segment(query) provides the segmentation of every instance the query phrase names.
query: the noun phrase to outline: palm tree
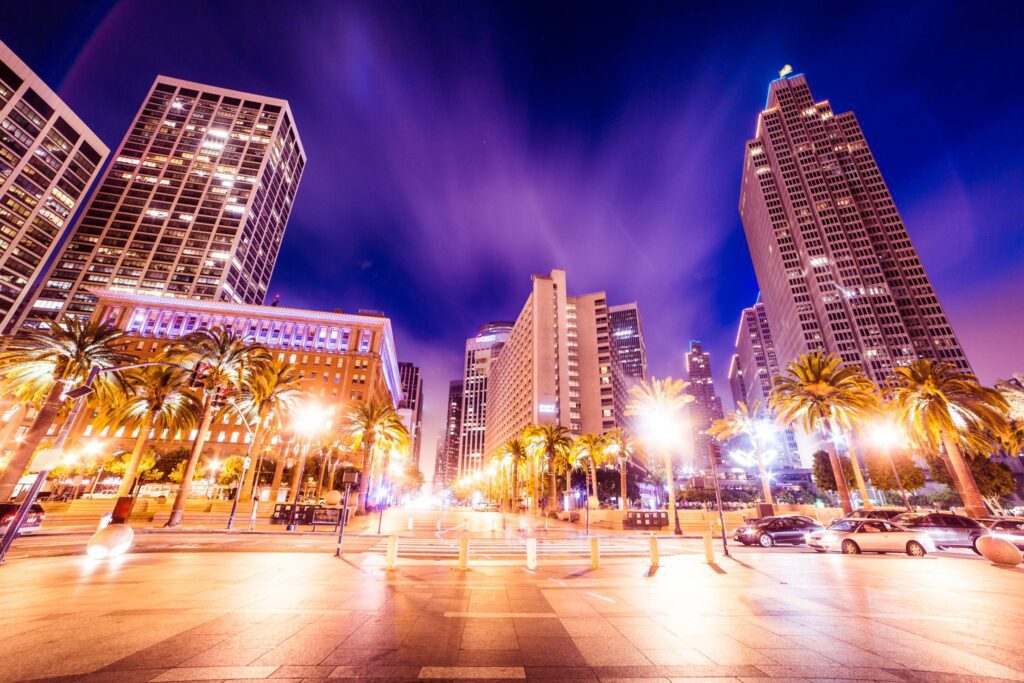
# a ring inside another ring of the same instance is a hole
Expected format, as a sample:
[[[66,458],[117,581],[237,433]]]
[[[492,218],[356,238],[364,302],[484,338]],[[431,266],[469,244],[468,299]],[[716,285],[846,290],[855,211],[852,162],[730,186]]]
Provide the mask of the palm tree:
[[[267,440],[283,429],[287,419],[308,396],[296,366],[279,358],[275,358],[255,369],[251,379],[251,387],[240,402],[239,408],[245,414],[252,415],[255,425],[251,439],[250,452],[257,455],[261,453]],[[256,467],[251,467],[247,472],[241,488],[241,501],[252,497],[256,474]]]
[[[565,490],[570,511],[574,506],[574,497],[572,494],[572,474],[577,471],[586,470],[587,462],[587,454],[579,450],[576,446],[578,441],[573,443],[573,448],[564,454],[559,461],[565,476]]]
[[[856,367],[843,367],[841,359],[836,355],[813,352],[788,363],[784,374],[774,378],[769,403],[779,420],[788,425],[799,422],[808,434],[820,428],[825,432],[827,450],[835,478],[842,507],[847,515],[853,510],[849,491],[834,442],[839,438],[849,444],[848,436],[857,423],[862,421],[876,409],[877,401],[874,384]],[[865,506],[870,505],[862,475],[853,448],[848,449],[859,489]]]
[[[668,490],[668,502],[674,518],[674,533],[680,536],[682,532],[676,507],[675,484],[672,465],[672,449],[677,447],[681,436],[682,412],[685,405],[695,400],[693,396],[685,392],[689,382],[668,377],[661,380],[655,378],[630,388],[630,399],[626,409],[626,416],[636,416],[640,418],[645,437],[660,454],[663,459]]]
[[[724,418],[715,421],[706,433],[723,442],[739,437],[747,437],[752,445],[759,472],[765,502],[769,505],[773,504],[773,500],[762,449],[762,443],[765,439],[767,431],[775,428],[768,415],[759,402],[755,401],[748,407],[746,403],[739,401],[734,411]]]
[[[519,497],[519,471],[526,466],[529,456],[526,443],[520,438],[511,438],[504,443],[499,452],[503,461],[507,461],[509,467],[511,480],[510,491],[510,511],[515,511],[515,507]]]
[[[0,503],[9,498],[65,402],[64,392],[76,384],[83,382],[92,368],[115,367],[130,362],[133,358],[119,349],[117,343],[125,333],[111,326],[68,316],[48,329],[22,332],[10,339],[5,350],[0,353],[0,395],[11,396],[16,402],[41,404],[39,412],[0,477]],[[100,376],[95,385],[98,396],[107,396],[111,388],[121,383],[115,372]]]
[[[1009,404],[1000,392],[980,385],[974,376],[944,362],[918,360],[905,367],[897,368],[893,374],[891,392],[899,417],[907,426],[914,440],[921,446],[935,449],[941,445],[953,481],[970,517],[983,517],[987,511],[973,476],[964,458],[963,447],[976,451],[985,448],[986,433],[1003,434],[1006,429]]]
[[[181,368],[170,366],[149,366],[126,371],[123,376],[127,391],[101,410],[95,422],[97,428],[125,426],[138,429],[138,435],[125,467],[117,493],[118,497],[130,495],[151,431],[155,429],[158,433],[166,429],[171,435],[191,430],[196,424],[202,411],[202,402],[187,387],[188,373]]]
[[[995,388],[999,391],[1007,402],[1009,407],[1007,428],[1002,437],[1004,450],[1011,456],[1016,456],[1024,452],[1024,375],[1016,374],[1012,379],[997,383]]]
[[[635,446],[631,435],[621,427],[617,427],[605,433],[606,447],[606,454],[618,462],[620,473],[619,508],[623,511],[627,509],[627,500],[628,490],[627,481],[628,465],[634,454]]]
[[[226,400],[232,396],[239,396],[251,390],[252,379],[270,362],[270,353],[264,346],[248,343],[241,335],[221,327],[203,329],[189,334],[172,344],[167,351],[167,358],[187,368],[196,374],[203,384],[202,410],[198,429],[166,526],[173,527],[180,524],[197,465],[206,441],[211,422]]]
[[[539,425],[534,425],[526,429],[525,436],[531,448],[539,459],[542,458],[549,475],[549,495],[548,506],[549,510],[557,510],[556,493],[556,471],[555,466],[557,458],[563,455],[571,449],[573,440],[569,429],[561,425],[550,423]]]
[[[402,420],[389,399],[376,399],[370,401],[358,402],[350,406],[343,420],[347,432],[353,439],[356,446],[362,450],[362,461],[357,500],[357,515],[366,514],[366,500],[378,448],[387,449],[403,444],[408,438],[408,433]]]
[[[588,500],[588,507],[595,508],[599,506],[596,473],[597,469],[606,462],[608,458],[606,454],[607,443],[603,435],[591,434],[583,434],[575,441],[573,450],[578,454],[587,468],[590,485],[591,500]]]

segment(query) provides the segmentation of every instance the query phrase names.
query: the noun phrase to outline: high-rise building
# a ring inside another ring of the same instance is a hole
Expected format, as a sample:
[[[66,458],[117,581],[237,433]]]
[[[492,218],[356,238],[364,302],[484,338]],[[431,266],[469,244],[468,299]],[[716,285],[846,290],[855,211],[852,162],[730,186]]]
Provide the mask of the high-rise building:
[[[567,295],[565,271],[553,270],[550,275],[533,275],[532,291],[516,321],[501,354],[490,371],[484,453],[491,454],[503,443],[531,424],[553,423],[565,426],[575,435],[586,433],[602,433],[616,426],[615,409],[615,372],[610,336],[606,296],[604,292],[575,296]]]
[[[846,363],[860,365],[875,381],[882,381],[894,367],[921,358],[942,360],[969,371],[970,365],[935,294],[854,113],[834,113],[829,101],[815,101],[803,75],[794,75],[771,82],[765,109],[759,114],[755,136],[746,146],[739,208],[780,366],[808,351],[820,350],[839,354]]]
[[[41,284],[32,306],[20,318],[27,326],[43,325],[67,313],[89,317],[95,306],[94,288],[164,296],[259,305],[264,300],[306,159],[287,101],[158,76],[97,189]]]
[[[608,316],[611,333],[611,341],[616,353],[618,363],[625,377],[639,381],[648,379],[648,372],[646,352],[643,329],[637,303],[633,302],[626,304],[608,307]]]
[[[0,42],[0,200],[0,331],[10,331],[20,309],[24,308],[31,288],[98,174],[110,150],[41,79],[4,44]]]
[[[700,341],[691,340],[689,350],[685,355],[686,372],[689,385],[686,390],[695,400],[687,405],[690,421],[690,425],[694,439],[693,450],[693,466],[698,467],[708,467],[711,463],[711,459],[715,458],[716,463],[721,462],[721,454],[717,442],[706,433],[714,421],[723,418],[722,403],[715,390],[712,375],[710,353],[703,351]]]
[[[402,389],[403,399],[399,406],[399,412],[405,415],[409,432],[411,445],[410,457],[411,463],[419,467],[422,427],[423,393],[421,373],[420,368],[410,363],[399,362],[398,366]]]
[[[734,402],[743,402],[749,407],[756,402],[767,408],[771,389],[772,378],[778,375],[780,371],[764,304],[759,301],[755,305],[742,311],[735,344],[736,352],[732,357],[729,369],[729,379]],[[780,436],[777,463],[797,468],[800,464],[793,430],[784,430]]]
[[[463,400],[461,430],[458,454],[458,477],[480,471],[483,465],[487,407],[488,381],[490,370],[508,339],[513,325],[512,321],[496,321],[481,325],[474,337],[467,339],[464,360]]]
[[[458,458],[460,438],[462,430],[463,380],[455,380],[450,382],[446,414],[445,430],[440,443],[438,456],[435,463],[434,486],[435,491],[448,488],[458,475]]]

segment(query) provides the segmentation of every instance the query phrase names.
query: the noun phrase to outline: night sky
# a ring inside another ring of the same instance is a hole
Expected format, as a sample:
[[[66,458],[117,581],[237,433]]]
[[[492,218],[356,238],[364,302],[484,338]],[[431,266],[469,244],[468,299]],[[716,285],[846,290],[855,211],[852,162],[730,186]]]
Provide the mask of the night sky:
[[[732,404],[725,376],[741,308],[754,303],[757,288],[737,211],[744,141],[751,137],[769,82],[786,62],[806,74],[815,97],[857,114],[935,287],[980,378],[987,383],[1024,369],[1020,341],[1024,336],[1024,134],[1024,2],[1004,2],[846,3],[468,3],[142,2],[87,3],[4,1],[0,36],[114,149],[157,73],[290,100],[309,159],[272,283],[284,305],[332,310],[380,309],[393,319],[400,358],[425,367],[426,399],[422,468],[431,477],[435,438],[441,431],[448,380],[461,376],[463,343],[483,321],[515,318],[528,294],[530,273],[565,268],[571,294],[606,289],[610,303],[639,301],[653,373],[679,375],[688,339],[700,338],[711,351],[720,393]]]

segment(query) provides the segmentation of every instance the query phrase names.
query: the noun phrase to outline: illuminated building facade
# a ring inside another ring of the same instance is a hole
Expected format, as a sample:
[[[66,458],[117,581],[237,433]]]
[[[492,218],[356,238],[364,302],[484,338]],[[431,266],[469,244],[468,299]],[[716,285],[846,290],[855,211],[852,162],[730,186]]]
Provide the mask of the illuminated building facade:
[[[422,432],[423,389],[420,368],[410,363],[400,362],[398,363],[403,399],[399,406],[399,412],[405,417],[411,440],[411,463],[418,467],[419,463]]]
[[[446,415],[445,430],[439,444],[438,453],[435,463],[434,486],[435,491],[448,488],[457,477],[459,445],[462,427],[463,380],[450,381]]]
[[[746,144],[739,209],[780,366],[806,352],[819,350],[838,354],[846,363],[860,365],[873,380],[883,381],[893,368],[917,358],[936,359],[970,371],[970,366],[931,285],[853,112],[834,113],[828,101],[815,102],[803,75],[780,78],[770,84],[766,108],[759,114],[755,137]]]
[[[519,435],[522,429],[532,424],[554,423],[567,427],[575,437],[586,432],[600,434],[616,426],[615,405],[615,372],[605,292],[574,296],[567,295],[565,271],[555,269],[548,275],[533,275],[532,291],[514,325],[505,346],[490,372],[484,454],[491,455],[508,439]]]
[[[0,41],[0,330],[9,332],[29,294],[29,290],[60,240],[71,218],[96,178],[109,150],[100,140],[48,86],[4,44]]]
[[[721,462],[721,453],[717,442],[706,433],[714,421],[723,418],[722,403],[715,390],[712,375],[710,353],[703,351],[700,341],[691,340],[689,350],[685,355],[686,372],[689,385],[685,391],[695,398],[687,407],[694,441],[693,446],[693,466],[700,468],[710,466],[711,459],[715,458],[716,463]]]
[[[758,302],[742,311],[735,344],[736,351],[732,357],[728,375],[734,402],[744,402],[749,408],[755,402],[767,408],[773,378],[779,374],[779,368],[764,303]],[[789,467],[800,467],[800,462],[793,430],[784,430],[781,435],[776,463]]]
[[[461,477],[480,471],[483,465],[488,393],[488,378],[492,367],[509,337],[513,325],[512,321],[496,321],[481,325],[474,337],[468,339],[465,346],[463,392],[457,474]]]
[[[94,289],[136,292],[167,297],[254,304],[263,303],[306,159],[287,101],[280,100],[159,76],[152,86],[98,188],[42,283],[31,307],[20,318],[26,326],[41,326],[67,313],[89,317],[95,306]]]
[[[636,301],[628,304],[609,306],[608,311],[609,324],[611,331],[611,339],[617,362],[625,377],[639,382],[648,379],[647,356],[642,323]]]
[[[178,299],[97,289],[94,319],[110,324],[126,332],[125,350],[145,359],[159,354],[169,342],[196,330],[222,326],[266,346],[275,357],[294,364],[310,395],[327,409],[335,426],[351,402],[387,399],[398,407],[403,399],[399,372],[390,320],[385,318],[257,305]],[[249,435],[239,415],[227,414],[212,426],[204,456],[221,458],[244,454]],[[166,433],[152,435],[158,446],[186,447],[196,434]],[[114,434],[98,433],[99,438],[128,440],[138,436],[120,430]],[[92,435],[91,426],[86,426],[86,435]]]

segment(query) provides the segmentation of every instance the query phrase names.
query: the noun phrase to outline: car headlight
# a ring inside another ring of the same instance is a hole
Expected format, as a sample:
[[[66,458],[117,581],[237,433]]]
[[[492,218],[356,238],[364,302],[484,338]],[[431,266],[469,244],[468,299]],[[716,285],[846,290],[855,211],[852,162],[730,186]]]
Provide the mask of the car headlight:
[[[838,542],[838,536],[833,533],[825,533],[821,538],[822,544],[828,547],[832,547],[834,545]]]

